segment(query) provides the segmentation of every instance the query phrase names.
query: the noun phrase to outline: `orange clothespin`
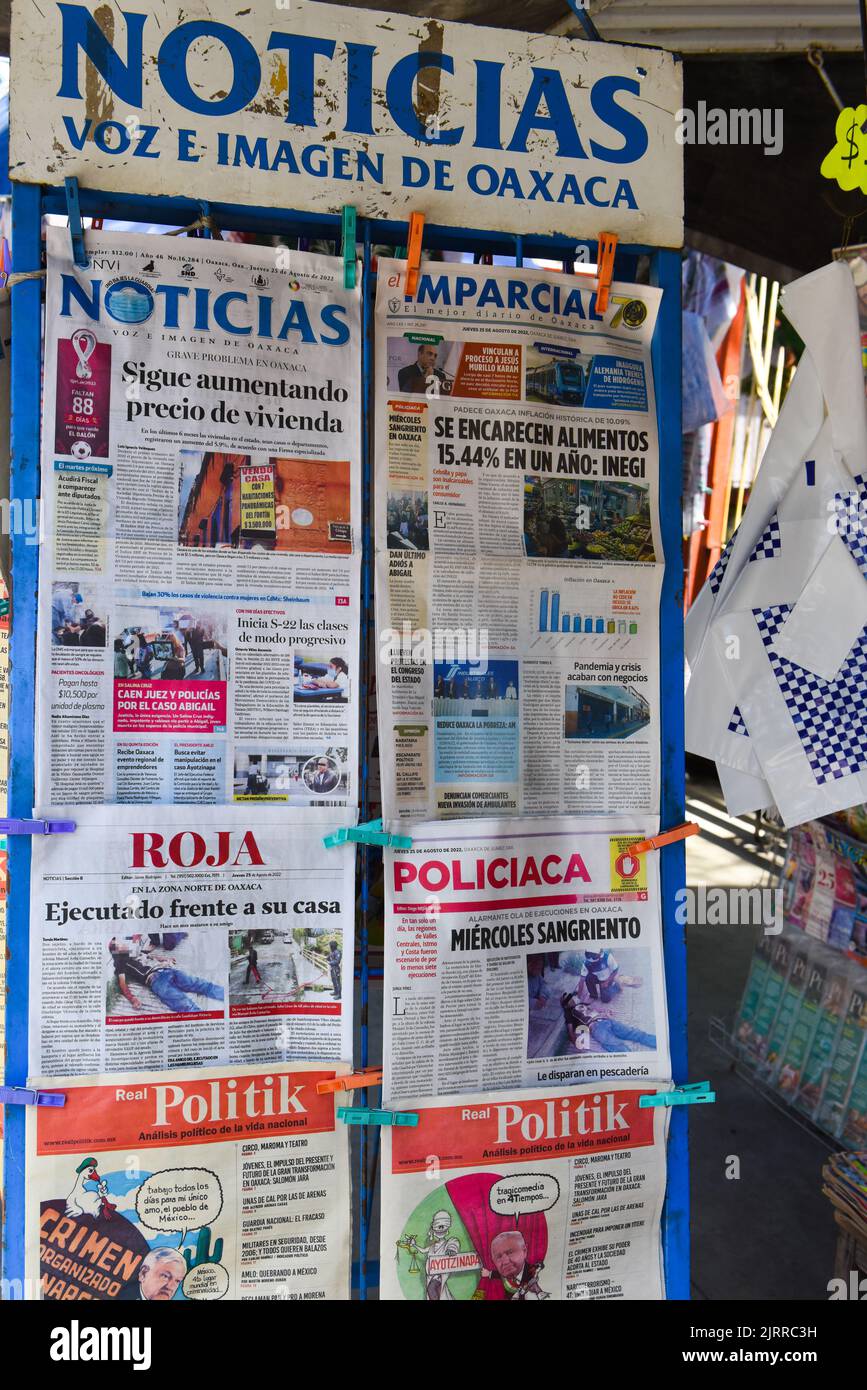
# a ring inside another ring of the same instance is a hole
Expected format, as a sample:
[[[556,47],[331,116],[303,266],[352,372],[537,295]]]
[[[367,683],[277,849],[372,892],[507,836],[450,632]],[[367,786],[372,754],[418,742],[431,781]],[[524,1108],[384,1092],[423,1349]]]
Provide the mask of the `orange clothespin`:
[[[613,276],[614,264],[618,240],[617,234],[602,232],[599,237],[598,250],[597,273],[598,284],[596,296],[596,307],[599,313],[604,313],[608,306],[610,289]]]
[[[318,1094],[326,1094],[339,1091],[348,1091],[382,1084],[382,1067],[369,1067],[353,1073],[318,1082],[316,1088]]]
[[[679,841],[700,833],[700,827],[694,822],[685,822],[667,831],[642,841],[637,842],[629,846],[629,854],[642,854]]]
[[[405,298],[413,298],[417,290],[425,218],[423,213],[412,213],[410,216],[407,249],[407,262],[405,286]]]

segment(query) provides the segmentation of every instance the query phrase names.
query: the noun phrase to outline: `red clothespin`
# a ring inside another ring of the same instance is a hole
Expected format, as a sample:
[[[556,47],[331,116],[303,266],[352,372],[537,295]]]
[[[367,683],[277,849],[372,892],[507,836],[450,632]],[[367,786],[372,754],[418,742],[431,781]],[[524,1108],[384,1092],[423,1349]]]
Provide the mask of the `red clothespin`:
[[[353,1073],[336,1077],[318,1082],[316,1088],[318,1094],[326,1094],[343,1090],[348,1091],[382,1084],[382,1067],[369,1067]]]
[[[651,838],[637,842],[629,846],[629,853],[634,855],[648,852],[679,841],[700,833],[700,827],[694,822],[685,822],[669,830]]]
[[[599,313],[605,313],[608,305],[618,239],[616,234],[601,232],[599,238],[598,246],[596,307]]]
[[[405,286],[405,298],[413,298],[417,290],[425,218],[423,213],[412,213],[410,216],[407,249],[407,262]]]

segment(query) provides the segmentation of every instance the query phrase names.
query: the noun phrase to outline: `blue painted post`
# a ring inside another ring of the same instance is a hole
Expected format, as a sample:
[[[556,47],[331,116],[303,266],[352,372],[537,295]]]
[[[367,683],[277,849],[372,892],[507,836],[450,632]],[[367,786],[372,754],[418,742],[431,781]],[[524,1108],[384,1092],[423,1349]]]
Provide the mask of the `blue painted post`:
[[[683,579],[681,498],[682,482],[681,397],[681,272],[679,252],[659,250],[652,255],[651,280],[664,291],[652,348],[660,449],[660,523],[666,563],[660,608],[661,828],[677,825],[685,820],[684,725]],[[685,885],[685,850],[682,842],[661,849],[661,887],[667,996],[673,1080],[678,1084],[689,1082],[687,1051],[687,985],[685,931],[675,920],[676,892]],[[668,1299],[683,1300],[690,1298],[688,1107],[676,1107],[671,1111],[668,1147],[668,1182],[662,1233]]]
[[[29,542],[22,529],[12,540],[13,571],[11,585],[9,816],[20,818],[32,816],[34,796],[35,647],[38,546]],[[41,279],[20,281],[12,287],[11,401],[11,517],[32,504],[38,493],[41,366]],[[32,839],[26,836],[9,836],[9,893],[7,912],[6,1083],[22,1086],[28,1077],[29,888]],[[21,1299],[24,1295],[25,1151],[25,1106],[10,1106],[5,1109],[4,1152],[5,1217],[3,1274],[6,1298]],[[41,189],[37,186],[13,185],[12,208],[13,275],[38,271],[41,263]]]

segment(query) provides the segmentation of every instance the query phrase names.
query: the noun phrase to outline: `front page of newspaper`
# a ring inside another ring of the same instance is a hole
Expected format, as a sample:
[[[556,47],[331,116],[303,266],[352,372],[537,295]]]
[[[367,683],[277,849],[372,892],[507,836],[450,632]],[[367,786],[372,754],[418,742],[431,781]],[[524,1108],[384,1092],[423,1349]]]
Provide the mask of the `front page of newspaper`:
[[[351,843],[326,849],[322,837],[335,828],[334,813],[310,812],[303,829],[263,808],[160,808],[158,814],[131,807],[87,808],[69,810],[77,830],[34,838],[30,938],[30,1071],[43,1076],[123,1072],[174,1067],[290,1061],[301,1058],[352,1059],[355,851]]]
[[[657,1087],[623,1084],[613,1088],[540,1089],[407,1102],[406,1108],[419,1114],[418,1126],[383,1129],[381,1255],[381,1298],[388,1300],[429,1301],[658,1300],[665,1298],[660,1241],[660,1220],[666,1181],[666,1109],[638,1106],[639,1096],[657,1093]]]
[[[66,1093],[65,1106],[31,1106],[27,1116],[28,1174],[26,1225],[27,1297],[51,1301],[346,1300],[350,1297],[350,1191],[348,1130],[336,1117],[336,1093],[317,1094],[317,1083],[346,1073],[344,1065],[315,1062],[291,1067],[156,1072],[108,1079],[99,1075],[30,1084]]]
[[[400,1105],[411,1095],[435,1096],[565,1082],[670,1079],[670,1065],[662,942],[658,855],[633,855],[629,847],[657,830],[655,819],[605,818],[430,823],[413,827],[412,848],[385,850],[384,1098]]]
[[[658,519],[659,453],[650,347],[662,292],[651,287],[614,283],[608,310],[599,314],[588,280],[542,270],[423,263],[415,297],[404,297],[405,263],[380,259],[376,311],[376,597],[382,679],[378,698],[385,815],[437,818],[501,814],[654,812],[659,797],[658,616],[663,560]]]
[[[37,800],[46,805],[117,802],[211,804],[257,799],[289,807],[356,805],[360,516],[360,290],[345,290],[342,259],[174,236],[87,233],[88,270],[72,265],[68,232],[49,227],[42,472],[42,539],[38,631],[40,716]]]

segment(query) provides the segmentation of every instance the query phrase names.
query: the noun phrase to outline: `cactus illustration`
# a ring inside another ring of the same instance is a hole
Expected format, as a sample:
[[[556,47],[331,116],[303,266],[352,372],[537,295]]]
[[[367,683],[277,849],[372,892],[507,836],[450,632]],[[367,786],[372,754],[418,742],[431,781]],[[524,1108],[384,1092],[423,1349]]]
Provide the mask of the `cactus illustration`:
[[[199,1231],[196,1243],[195,1252],[185,1248],[183,1252],[189,1271],[201,1264],[208,1263],[221,1263],[223,1248],[223,1238],[215,1239],[212,1253],[210,1248],[211,1240],[211,1229],[203,1226]]]

